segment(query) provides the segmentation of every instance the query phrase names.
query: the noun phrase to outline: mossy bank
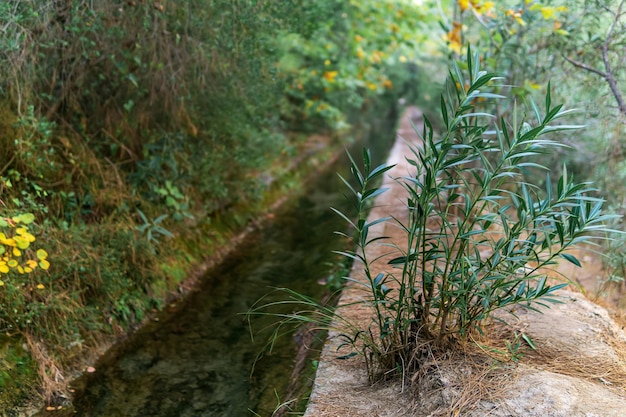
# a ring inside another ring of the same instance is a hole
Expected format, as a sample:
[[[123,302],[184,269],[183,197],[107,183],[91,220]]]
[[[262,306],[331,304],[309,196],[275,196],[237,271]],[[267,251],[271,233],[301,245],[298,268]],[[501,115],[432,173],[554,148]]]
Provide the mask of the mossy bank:
[[[0,409],[4,415],[18,415],[25,405],[44,402],[54,407],[65,403],[67,382],[111,344],[145,322],[146,318],[189,290],[209,262],[216,262],[246,228],[253,227],[274,205],[297,192],[307,177],[379,120],[393,120],[390,112],[400,96],[413,97],[417,67],[407,62],[411,25],[421,14],[420,10],[399,4],[365,10],[365,5],[336,0],[263,2],[236,0],[173,2],[51,2],[37,1],[0,4],[2,73],[0,84],[0,246],[2,253],[0,261]],[[364,13],[374,18],[365,26]]]

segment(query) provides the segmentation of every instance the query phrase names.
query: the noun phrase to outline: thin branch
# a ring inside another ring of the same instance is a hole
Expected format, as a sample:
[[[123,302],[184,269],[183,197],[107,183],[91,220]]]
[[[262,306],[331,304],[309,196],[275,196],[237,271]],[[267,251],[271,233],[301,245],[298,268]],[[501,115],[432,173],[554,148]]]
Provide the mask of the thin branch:
[[[612,69],[609,57],[609,48],[611,45],[616,28],[624,12],[622,10],[626,0],[621,0],[617,9],[615,12],[607,9],[614,17],[611,26],[604,42],[601,47],[601,53],[605,71],[602,71],[584,63],[568,57],[564,55],[564,59],[575,67],[582,69],[600,76],[606,81],[618,105],[619,112],[623,118],[626,118],[626,103]]]
[[[612,40],[614,32],[622,14],[622,8],[626,0],[622,0],[619,5],[612,24],[606,39],[602,47],[602,56],[606,72],[605,78],[618,104],[619,110],[623,117],[626,117],[626,104],[619,88],[616,80],[612,71],[609,59],[609,46]]]
[[[565,60],[569,62],[571,64],[576,67],[596,74],[600,76],[605,79],[607,79],[607,75],[606,73],[599,70],[590,66],[579,61],[574,60],[566,56],[563,56]]]
[[[471,10],[473,13],[478,22],[484,27],[489,37],[490,42],[495,49],[496,54],[500,52],[500,48],[493,36],[490,29],[479,13],[472,7]]]

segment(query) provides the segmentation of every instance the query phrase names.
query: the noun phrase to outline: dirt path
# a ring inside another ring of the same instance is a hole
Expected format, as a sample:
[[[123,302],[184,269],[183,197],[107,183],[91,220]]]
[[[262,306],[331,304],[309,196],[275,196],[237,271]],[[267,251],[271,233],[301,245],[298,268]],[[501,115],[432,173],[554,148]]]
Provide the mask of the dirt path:
[[[607,311],[585,299],[582,294],[564,291],[560,294],[566,302],[541,313],[522,308],[518,309],[514,320],[509,317],[514,328],[531,337],[540,347],[538,352],[526,351],[527,358],[519,363],[500,364],[495,378],[490,370],[475,376],[474,381],[481,379],[471,391],[458,384],[459,375],[473,371],[462,362],[437,363],[434,378],[438,379],[439,388],[423,397],[426,401],[419,401],[409,381],[391,381],[371,386],[368,382],[363,358],[358,356],[338,361],[337,356],[350,352],[341,348],[340,331],[331,331],[321,357],[314,387],[305,417],[404,416],[493,416],[497,417],[524,416],[550,417],[595,416],[623,417],[626,413],[626,336],[610,318]],[[421,121],[417,108],[407,108],[397,132],[403,140],[397,140],[386,163],[398,165],[389,172],[385,185],[391,189],[379,197],[368,221],[392,214],[401,219],[406,217],[405,191],[390,178],[411,174],[411,167],[404,158],[410,152],[407,142],[415,144],[419,140],[411,125],[411,118],[421,132]],[[350,305],[339,310],[341,316],[365,329],[371,324],[372,309],[357,302],[366,296],[360,286],[353,283],[345,289],[339,305]],[[598,262],[591,262],[592,266],[584,270],[573,270],[565,261],[560,272],[574,280],[589,282],[599,273]],[[389,246],[373,245],[368,248],[368,257],[382,257],[374,266],[374,275],[382,271],[391,255]],[[388,236],[397,243],[401,241],[403,233],[392,222],[379,225],[371,234]],[[355,265],[350,276],[363,279],[361,265]],[[593,261],[588,254],[579,254],[579,260]],[[485,360],[494,363],[490,355],[485,355]]]

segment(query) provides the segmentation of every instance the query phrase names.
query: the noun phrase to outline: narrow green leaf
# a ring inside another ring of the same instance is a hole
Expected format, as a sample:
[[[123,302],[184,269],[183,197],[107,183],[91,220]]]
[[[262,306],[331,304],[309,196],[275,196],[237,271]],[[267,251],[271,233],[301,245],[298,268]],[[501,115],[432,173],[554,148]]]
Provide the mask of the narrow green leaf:
[[[335,359],[342,360],[346,360],[351,358],[359,354],[356,352],[352,352],[350,353],[345,355],[339,356]]]
[[[494,78],[495,74],[493,73],[486,73],[474,81],[470,88],[468,92],[468,95],[473,92],[477,90],[488,83]],[[499,98],[504,98],[504,96],[499,96]]]
[[[397,165],[393,164],[395,165],[386,166],[385,164],[381,164],[373,170],[366,176],[367,180],[371,180],[375,178],[385,172],[395,167]]]
[[[363,257],[357,254],[344,251],[333,251],[333,253],[349,258],[354,260],[363,262],[364,261]]]
[[[362,197],[362,201],[375,198],[380,195],[389,190],[389,188],[374,188],[369,190],[368,190],[364,193]]]
[[[367,148],[363,148],[363,159],[365,172],[369,172],[370,168],[371,160],[371,154],[369,149]]]
[[[579,260],[574,256],[570,254],[564,253],[562,253],[561,256],[569,262],[579,267],[583,267],[582,266]]]
[[[529,347],[535,351],[537,350],[536,346],[535,345],[531,338],[527,334],[523,333],[522,333],[521,337],[529,346]]]
[[[337,174],[342,181],[346,186],[354,195],[358,195],[358,193],[352,186],[344,177],[339,174]]]
[[[332,207],[330,209],[337,214],[343,219],[351,226],[356,229],[357,229],[357,227],[353,222],[352,220],[347,217],[347,216],[337,209],[336,209]]]
[[[449,122],[447,109],[445,101],[443,97],[443,95],[441,95],[440,100],[441,112],[445,127],[447,128],[449,126]]]

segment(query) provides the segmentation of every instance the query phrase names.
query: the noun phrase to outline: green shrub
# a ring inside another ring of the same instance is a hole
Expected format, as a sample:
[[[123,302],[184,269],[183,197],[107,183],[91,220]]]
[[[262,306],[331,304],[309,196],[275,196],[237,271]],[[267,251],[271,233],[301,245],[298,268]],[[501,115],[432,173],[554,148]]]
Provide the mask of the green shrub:
[[[362,302],[372,307],[373,314],[371,325],[364,329],[342,317],[340,305],[336,313],[324,307],[310,314],[313,301],[289,291],[293,303],[304,303],[308,311],[286,315],[283,324],[300,320],[321,322],[328,326],[330,318],[337,320],[345,345],[350,345],[365,358],[371,380],[395,370],[401,372],[419,369],[423,344],[431,344],[444,349],[481,331],[494,311],[520,304],[533,308],[557,301],[555,291],[566,286],[567,282],[554,285],[548,281],[546,273],[560,258],[579,266],[579,261],[566,249],[604,235],[604,222],[613,217],[601,213],[602,202],[588,183],[575,183],[564,168],[554,190],[549,170],[536,162],[537,157],[563,145],[548,139],[548,133],[579,127],[554,123],[571,112],[552,104],[548,89],[544,113],[533,103],[531,117],[511,120],[495,119],[488,113],[475,113],[473,103],[478,100],[500,100],[506,98],[488,91],[498,76],[480,70],[478,55],[472,56],[468,50],[466,72],[454,64],[440,105],[445,130],[437,136],[427,118],[422,132],[423,144],[413,146],[406,160],[416,168],[416,174],[394,179],[406,189],[408,220],[388,217],[367,221],[367,208],[372,201],[387,190],[375,184],[390,167],[383,165],[373,168],[369,151],[364,152],[362,172],[355,161],[351,159],[351,172],[356,186],[345,180],[357,211],[355,221],[347,214],[337,211],[355,231],[356,237],[352,237],[356,250],[342,253],[364,267],[366,294]],[[378,259],[371,259],[367,249],[372,243],[388,245],[399,255],[390,261],[386,271],[373,275],[372,266]],[[381,223],[392,223],[403,232],[403,242],[387,242],[385,237],[371,237],[370,228]],[[545,189],[526,181],[524,171],[529,168],[545,170]]]
[[[353,161],[352,170],[360,186],[352,190],[359,208],[358,221],[350,224],[359,232],[355,242],[359,250],[346,254],[364,263],[371,305],[377,313],[373,320],[376,330],[363,333],[365,357],[374,358],[369,373],[379,365],[383,370],[418,367],[419,355],[414,354],[422,340],[434,340],[440,347],[450,341],[463,340],[482,327],[493,311],[519,304],[530,306],[555,301],[554,292],[568,284],[551,285],[547,280],[546,270],[562,258],[580,267],[579,260],[566,252],[568,248],[587,241],[605,230],[604,222],[612,217],[601,213],[602,200],[593,196],[596,191],[587,183],[575,183],[564,168],[554,192],[548,169],[537,164],[536,157],[562,145],[545,137],[550,132],[574,129],[578,127],[553,123],[570,112],[552,105],[548,89],[544,114],[533,104],[532,118],[516,120],[509,124],[503,119],[494,121],[489,113],[474,113],[474,100],[497,100],[505,98],[488,92],[490,84],[498,77],[480,70],[478,55],[472,57],[468,51],[466,75],[456,64],[451,73],[446,94],[442,97],[441,108],[445,131],[437,138],[427,118],[423,134],[423,144],[412,148],[413,155],[407,157],[408,162],[416,167],[418,174],[397,179],[407,190],[408,221],[393,220],[406,234],[406,247],[394,242],[393,247],[402,255],[390,261],[390,266],[399,267],[401,272],[391,271],[372,276],[365,248],[377,239],[368,240],[368,230],[375,223],[392,221],[384,218],[367,223],[363,203],[384,191],[367,183],[387,169],[379,167],[370,171],[369,154],[365,154],[365,171],[361,173]],[[524,170],[531,167],[546,170],[545,190],[524,180]]]

